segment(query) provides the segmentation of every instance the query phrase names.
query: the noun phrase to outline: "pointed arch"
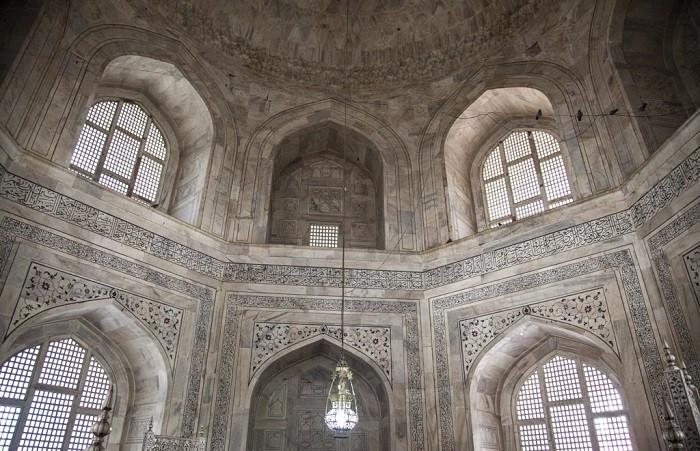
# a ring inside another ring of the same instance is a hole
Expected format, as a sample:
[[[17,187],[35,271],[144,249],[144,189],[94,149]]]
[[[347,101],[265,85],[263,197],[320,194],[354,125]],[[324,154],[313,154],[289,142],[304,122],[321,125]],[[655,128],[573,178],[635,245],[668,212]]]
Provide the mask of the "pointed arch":
[[[64,164],[68,161],[88,109],[91,104],[103,74],[111,62],[122,57],[142,58],[174,66],[194,89],[205,105],[208,118],[199,118],[210,122],[213,130],[201,161],[196,164],[202,168],[197,174],[200,179],[201,191],[194,216],[190,222],[194,225],[223,237],[225,218],[228,213],[231,176],[236,152],[237,136],[233,115],[215,78],[206,73],[205,66],[183,43],[174,38],[133,26],[112,24],[95,26],[84,31],[73,40],[65,43],[66,51],[55,54],[46,77],[55,77],[51,86],[41,87],[43,91],[33,99],[28,108],[26,123],[17,139],[25,147],[45,157]]]
[[[605,152],[608,139],[596,122],[587,116],[578,122],[576,115],[579,109],[589,114],[596,111],[590,101],[584,86],[572,72],[554,63],[540,62],[518,62],[486,66],[475,73],[456,90],[435,113],[424,131],[419,148],[419,165],[422,201],[421,207],[426,248],[434,247],[455,238],[448,214],[448,200],[446,192],[445,141],[450,129],[460,115],[486,91],[498,88],[522,87],[534,89],[543,93],[551,103],[557,127],[571,159],[573,169],[581,173],[576,190],[583,197],[608,189],[621,181],[615,160]]]
[[[618,355],[600,338],[581,328],[563,323],[554,323],[541,319],[528,316],[512,325],[486,346],[475,359],[464,379],[466,405],[477,406],[469,411],[468,428],[471,433],[464,436],[473,438],[469,443],[464,443],[465,449],[480,449],[484,441],[492,441],[497,444],[494,449],[516,449],[515,424],[512,414],[514,398],[526,374],[542,360],[558,353],[574,355],[603,369],[617,381],[625,380],[629,382],[636,377],[634,369],[624,367]],[[643,425],[644,421],[634,421],[639,413],[629,412],[633,418],[632,424]],[[621,386],[623,396],[628,399],[625,387]]]
[[[330,375],[341,354],[341,343],[335,338],[323,335],[314,337],[299,343],[292,345],[276,354],[274,358],[267,361],[253,376],[243,397],[243,402],[250,408],[246,410],[250,418],[244,419],[248,424],[248,428],[242,440],[240,445],[250,447],[253,439],[251,435],[255,418],[253,414],[255,410],[254,405],[263,390],[278,375],[307,361],[320,359],[325,361],[324,365]],[[370,358],[359,351],[346,346],[344,355],[353,371],[355,379],[360,379],[376,398],[379,410],[376,414],[382,419],[381,424],[382,430],[379,450],[385,451],[396,449],[396,443],[389,443],[389,437],[395,437],[397,425],[391,415],[399,407],[393,405],[391,396],[392,388],[382,371]],[[324,406],[327,393],[323,393]]]
[[[8,336],[0,347],[0,355],[6,358],[24,347],[57,337],[73,337],[101,357],[101,361],[114,377],[118,392],[117,409],[121,416],[115,415],[116,436],[123,440],[127,439],[127,426],[130,421],[152,418],[159,427],[167,421],[170,409],[167,403],[173,388],[172,374],[164,351],[150,332],[135,318],[125,312],[109,299],[56,307],[42,312],[23,323]]]
[[[257,128],[245,148],[236,178],[239,182],[238,193],[239,201],[235,228],[232,241],[260,243],[265,242],[267,231],[268,210],[270,201],[274,155],[279,144],[287,137],[301,130],[325,123],[332,123],[342,127],[346,122],[344,102],[331,98],[291,108],[275,115]],[[385,228],[385,245],[386,249],[418,250],[416,228],[417,221],[414,194],[417,190],[416,184],[411,177],[411,161],[404,143],[391,127],[372,115],[356,107],[347,105],[347,128],[370,140],[379,153],[383,163],[384,208]]]

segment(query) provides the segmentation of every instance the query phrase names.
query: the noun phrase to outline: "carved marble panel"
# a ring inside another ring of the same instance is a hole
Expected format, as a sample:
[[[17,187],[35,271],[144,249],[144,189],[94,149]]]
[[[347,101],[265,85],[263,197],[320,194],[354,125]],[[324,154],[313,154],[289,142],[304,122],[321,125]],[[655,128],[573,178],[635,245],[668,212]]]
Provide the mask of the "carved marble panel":
[[[639,278],[632,254],[628,248],[607,254],[596,256],[543,271],[516,276],[495,284],[483,286],[435,299],[431,303],[431,314],[433,321],[433,337],[435,349],[436,384],[438,388],[439,422],[441,448],[445,451],[455,451],[456,447],[452,414],[452,400],[449,362],[447,357],[448,353],[448,337],[446,311],[456,307],[562,281],[603,270],[613,270],[618,273],[630,313],[631,323],[640,351],[643,368],[648,380],[653,401],[658,415],[663,415],[666,389],[663,379],[663,365]],[[517,321],[517,317],[506,317],[505,323]]]
[[[684,261],[689,278],[697,301],[700,302],[700,245],[684,255]]]
[[[320,335],[326,335],[334,338],[339,341],[341,337],[341,327],[334,325],[310,324],[294,324],[263,322],[255,322],[252,348],[250,378],[261,368],[263,364],[288,347]],[[391,332],[389,327],[345,326],[345,344],[356,349],[364,354],[377,364],[387,378],[391,381]]]
[[[281,451],[285,449],[285,430],[264,430],[264,451]]]
[[[346,284],[351,287],[366,288],[419,290],[439,287],[472,277],[564,252],[587,245],[608,240],[634,231],[681,194],[696,184],[700,178],[700,148],[679,164],[629,208],[616,213],[558,230],[495,250],[489,251],[425,271],[408,272],[367,269],[347,272]],[[339,286],[331,268],[300,266],[266,265],[253,265],[245,263],[225,262],[178,243],[11,173],[2,168],[0,183],[0,197],[36,210],[173,263],[217,279],[231,282],[310,286]]]
[[[647,241],[655,274],[658,280],[660,292],[676,336],[681,358],[686,364],[690,373],[695,380],[700,380],[700,358],[695,341],[692,336],[691,329],[695,325],[689,324],[688,318],[675,287],[675,283],[668,257],[665,252],[665,247],[683,235],[688,230],[700,223],[700,201],[696,203],[675,217],[670,222],[650,236]],[[685,263],[689,273],[689,277],[693,282],[694,251],[690,251],[684,258]]]
[[[63,253],[158,286],[178,292],[197,300],[199,304],[195,326],[195,334],[183,412],[182,429],[183,436],[190,437],[194,435],[195,422],[200,393],[213,300],[215,296],[215,290],[209,287],[193,283],[182,277],[176,277],[140,263],[125,259],[121,257],[84,244],[35,226],[10,217],[5,217],[0,225],[0,268],[5,266],[16,238]]]
[[[105,299],[112,299],[141,322],[156,338],[165,351],[172,369],[174,365],[182,322],[183,310],[167,304],[149,299],[40,264],[32,263],[29,268],[22,291],[17,302],[8,331],[8,335],[27,320],[41,313],[56,307]]]
[[[238,335],[242,311],[261,309],[319,311],[339,311],[341,304],[340,299],[322,298],[304,298],[245,295],[231,293],[227,296],[221,355],[221,369],[218,377],[215,401],[216,416],[213,421],[210,447],[211,451],[223,451],[225,447],[227,422],[233,387],[236,382],[232,377],[238,353]],[[348,312],[403,314],[405,336],[404,341],[406,365],[406,394],[408,402],[409,436],[410,450],[415,451],[423,451],[425,447],[421,360],[419,355],[418,320],[416,302],[400,301],[385,302],[377,300],[347,299],[344,306]]]
[[[599,337],[619,355],[619,352],[609,316],[607,303],[602,288],[583,293],[522,306],[498,312],[461,320],[459,324],[462,343],[462,353],[465,379],[472,365],[482,349],[503,332],[522,319],[528,316],[537,317],[570,324],[588,331]]]
[[[320,161],[322,162],[317,162],[310,165],[310,176],[315,179],[325,179],[342,180],[343,176],[343,169],[340,165],[333,163],[329,161]]]
[[[287,384],[284,383],[271,395],[267,402],[266,417],[270,419],[279,418],[285,418],[287,414]]]
[[[343,211],[343,188],[310,186],[309,189],[309,197],[308,210],[309,214],[334,215],[342,215]]]

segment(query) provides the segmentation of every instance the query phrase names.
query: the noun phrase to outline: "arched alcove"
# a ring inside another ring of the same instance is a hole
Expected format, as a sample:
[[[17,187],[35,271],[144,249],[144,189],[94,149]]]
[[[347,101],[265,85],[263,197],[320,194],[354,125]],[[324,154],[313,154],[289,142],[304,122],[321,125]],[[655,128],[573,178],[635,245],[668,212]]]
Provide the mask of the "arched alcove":
[[[455,164],[454,157],[447,158],[447,152],[456,156],[455,149],[464,150],[454,145],[447,145],[448,135],[451,144],[457,136],[468,134],[478,141],[483,137],[505,132],[512,128],[537,126],[557,131],[562,147],[566,149],[573,170],[577,175],[573,189],[581,197],[604,191],[621,181],[615,156],[609,153],[604,145],[605,137],[595,120],[585,116],[577,120],[578,109],[589,112],[593,110],[583,85],[572,72],[556,64],[527,62],[487,66],[475,73],[435,112],[422,137],[419,152],[421,172],[421,189],[425,239],[428,248],[478,231],[472,198],[463,199],[472,191],[467,189],[466,194],[456,190],[452,193],[457,202],[452,202],[448,180],[456,181],[464,178],[457,174],[447,175],[447,167]],[[454,215],[447,204],[460,202],[470,204],[462,211]],[[543,114],[539,120],[534,119],[540,108]],[[475,107],[466,116],[464,112],[476,103]],[[470,149],[467,154],[476,155],[477,151]],[[474,156],[460,157],[473,160]]]
[[[557,122],[552,104],[545,94],[537,89],[526,87],[507,87],[486,90],[461,114],[457,117],[447,133],[444,146],[445,169],[449,214],[454,238],[462,238],[486,228],[481,182],[482,178],[481,171],[483,161],[491,150],[514,130],[525,129],[535,129],[548,131],[559,135]],[[559,145],[567,157],[566,144],[563,140]]]
[[[23,323],[6,337],[0,348],[0,355],[3,359],[28,346],[57,337],[73,337],[95,353],[113,378],[116,385],[117,401],[113,423],[114,431],[110,444],[119,443],[129,439],[140,439],[142,432],[130,429],[153,418],[155,428],[160,429],[168,419],[170,410],[166,404],[172,386],[172,376],[164,351],[149,331],[133,317],[109,299],[56,307],[40,313]]]
[[[697,75],[694,79],[683,75],[679,68],[697,58],[697,51],[694,47],[690,52],[678,52],[684,45],[682,36],[688,37],[682,30],[686,28],[692,35],[698,24],[692,25],[694,13],[696,18],[699,10],[690,3],[680,0],[660,2],[652,0],[618,0],[612,9],[599,14],[599,18],[607,28],[608,39],[599,41],[608,45],[599,58],[609,58],[614,65],[606,69],[615,72],[615,78],[619,85],[620,93],[613,88],[605,88],[601,93],[611,90],[611,101],[616,103],[603,104],[603,108],[626,110],[632,118],[634,130],[646,156],[657,150],[692,114],[699,107],[697,95],[698,91]],[[608,77],[597,82],[601,85],[605,83],[610,84],[610,76],[604,72],[600,76],[594,75],[594,81],[601,76]],[[630,120],[623,117],[609,119],[618,122]]]
[[[169,212],[184,221],[220,236],[224,235],[228,212],[232,177],[233,161],[237,145],[235,123],[232,112],[225,100],[216,79],[182,42],[169,36],[131,26],[110,24],[93,26],[63,44],[70,57],[61,52],[52,54],[44,76],[52,82],[36,86],[32,101],[24,103],[17,117],[26,121],[16,137],[19,144],[31,151],[66,167],[89,109],[99,92],[122,86],[126,91],[138,92],[169,116],[173,130],[179,135],[181,157],[177,178],[182,181],[174,189],[170,201]],[[71,70],[63,70],[66,60],[70,61]]]
[[[414,194],[417,190],[417,180],[411,177],[411,161],[405,145],[391,127],[372,115],[352,105],[345,105],[334,98],[293,107],[277,114],[257,128],[247,145],[236,178],[240,184],[235,194],[239,196],[237,219],[232,238],[235,242],[248,242],[261,243],[267,241],[270,202],[276,153],[282,141],[300,131],[331,123],[338,127],[342,126],[371,142],[379,155],[382,163],[382,199],[384,247],[388,249],[405,250],[416,250],[418,246],[416,234],[417,217]]]
[[[344,438],[334,438],[323,422],[330,381],[336,364],[340,356],[340,347],[326,339],[319,339],[291,350],[268,365],[253,379],[254,387],[252,391],[248,429],[247,449],[251,451],[265,451],[269,449],[309,450],[313,449],[340,450],[386,451],[393,449],[390,442],[391,432],[390,403],[383,378],[375,369],[352,351],[346,350],[345,357],[354,373],[353,380],[358,401],[359,421],[351,435],[349,445]]]
[[[341,238],[346,237],[345,243],[347,247],[383,248],[383,162],[373,143],[353,130],[345,130],[335,123],[325,123],[295,133],[282,141],[275,152],[268,241],[272,243],[309,245],[309,228],[311,224],[325,224],[339,228]],[[347,192],[342,191],[345,184],[348,188]]]
[[[211,154],[213,149],[214,129],[212,118],[203,99],[188,80],[177,67],[172,64],[152,58],[136,55],[122,55],[109,62],[102,73],[96,93],[102,96],[131,97],[130,92],[146,97],[154,108],[149,109],[150,114],[159,113],[162,117],[161,123],[167,121],[169,130],[168,151],[176,161],[166,166],[163,183],[166,188],[157,201],[157,205],[173,216],[187,223],[195,224],[202,204]]]
[[[562,323],[552,323],[531,317],[527,317],[513,325],[481,351],[465,376],[466,403],[469,408],[469,427],[472,439],[470,444],[464,443],[465,449],[516,449],[515,423],[512,415],[514,398],[523,378],[531,368],[548,356],[556,353],[573,355],[586,361],[594,363],[596,367],[604,369],[617,380],[633,381],[635,369],[625,367],[613,349],[599,338],[580,328]],[[643,424],[644,414],[640,411],[630,413],[634,424]],[[648,413],[649,407],[644,400],[635,399],[635,406],[645,405]],[[622,383],[623,396],[628,399],[625,387]]]

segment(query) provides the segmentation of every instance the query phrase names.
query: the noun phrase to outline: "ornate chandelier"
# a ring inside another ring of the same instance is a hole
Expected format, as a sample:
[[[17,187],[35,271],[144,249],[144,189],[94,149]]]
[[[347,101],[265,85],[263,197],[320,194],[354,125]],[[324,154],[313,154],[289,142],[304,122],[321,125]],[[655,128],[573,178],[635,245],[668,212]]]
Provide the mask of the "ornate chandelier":
[[[342,356],[335,369],[332,379],[326,406],[325,424],[333,431],[340,434],[350,432],[356,425],[358,421],[357,405],[352,378],[352,371]]]
[[[342,254],[341,277],[341,327],[340,331],[341,347],[341,356],[333,373],[326,405],[325,423],[329,429],[340,435],[349,433],[358,423],[358,416],[357,401],[352,380],[353,374],[344,356],[344,335],[345,277],[345,222],[344,217],[340,228],[342,232],[341,237]],[[350,99],[350,86],[348,86],[348,98],[344,103],[343,155],[343,165],[347,164],[346,156],[347,150],[347,104]],[[350,41],[349,36],[349,0],[346,0],[346,51],[348,51]],[[343,205],[347,194],[346,170],[343,170]]]

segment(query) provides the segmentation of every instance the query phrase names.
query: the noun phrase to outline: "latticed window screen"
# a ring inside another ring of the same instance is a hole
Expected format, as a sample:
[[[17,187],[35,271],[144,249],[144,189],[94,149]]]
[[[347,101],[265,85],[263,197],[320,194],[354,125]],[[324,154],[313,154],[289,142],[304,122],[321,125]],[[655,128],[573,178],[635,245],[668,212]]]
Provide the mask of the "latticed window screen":
[[[552,451],[556,450],[595,451],[633,451],[628,423],[628,417],[619,390],[609,377],[596,368],[575,359],[557,355],[534,370],[520,387],[515,404],[519,449],[523,451]]]
[[[483,189],[488,223],[490,227],[495,227],[570,203],[573,199],[571,189],[559,144],[553,135],[543,131],[515,131],[493,149],[484,162],[482,173]]]
[[[25,349],[8,359],[0,368],[0,451],[35,451],[54,450],[83,451],[90,445],[92,437],[91,430],[108,395],[111,383],[104,369],[91,353],[70,338],[66,338]]]
[[[339,247],[339,224],[310,224],[309,235],[309,245],[313,247]]]
[[[166,144],[162,133],[149,114],[140,106],[127,100],[109,100],[96,103],[89,111],[71,160],[71,168],[81,174],[92,179],[109,188],[123,194],[151,204],[156,201],[167,154]]]

